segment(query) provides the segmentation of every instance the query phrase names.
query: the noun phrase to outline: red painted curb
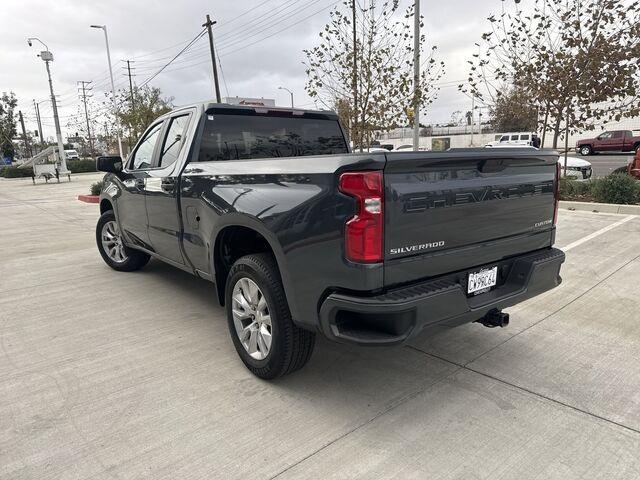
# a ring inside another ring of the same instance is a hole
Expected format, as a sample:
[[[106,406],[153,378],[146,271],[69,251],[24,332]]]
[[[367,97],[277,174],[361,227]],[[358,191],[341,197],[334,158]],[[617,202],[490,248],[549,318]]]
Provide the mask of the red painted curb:
[[[80,201],[87,203],[99,203],[99,196],[95,195],[80,195],[76,198]]]

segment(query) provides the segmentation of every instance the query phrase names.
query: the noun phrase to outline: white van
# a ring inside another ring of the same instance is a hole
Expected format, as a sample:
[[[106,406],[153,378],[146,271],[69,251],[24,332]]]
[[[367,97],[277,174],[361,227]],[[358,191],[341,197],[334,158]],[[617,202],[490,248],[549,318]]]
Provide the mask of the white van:
[[[534,141],[537,137],[536,133],[530,132],[510,132],[508,133],[500,134],[495,136],[495,141],[487,143],[486,147],[514,145],[527,145],[534,146]]]

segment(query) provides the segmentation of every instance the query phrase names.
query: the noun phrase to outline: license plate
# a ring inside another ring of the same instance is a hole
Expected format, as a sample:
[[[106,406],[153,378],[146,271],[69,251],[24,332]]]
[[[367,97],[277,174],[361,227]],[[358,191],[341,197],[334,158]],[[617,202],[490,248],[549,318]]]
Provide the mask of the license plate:
[[[478,272],[469,273],[468,282],[468,294],[476,293],[482,293],[489,290],[497,284],[497,266],[489,269],[484,269]]]

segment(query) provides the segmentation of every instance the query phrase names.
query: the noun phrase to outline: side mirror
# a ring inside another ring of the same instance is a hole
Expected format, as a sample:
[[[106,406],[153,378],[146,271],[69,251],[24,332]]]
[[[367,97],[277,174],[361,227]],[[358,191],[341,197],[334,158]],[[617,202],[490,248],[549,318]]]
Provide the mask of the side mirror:
[[[123,166],[123,162],[121,156],[99,156],[96,161],[96,170],[109,173],[118,173],[122,172]]]

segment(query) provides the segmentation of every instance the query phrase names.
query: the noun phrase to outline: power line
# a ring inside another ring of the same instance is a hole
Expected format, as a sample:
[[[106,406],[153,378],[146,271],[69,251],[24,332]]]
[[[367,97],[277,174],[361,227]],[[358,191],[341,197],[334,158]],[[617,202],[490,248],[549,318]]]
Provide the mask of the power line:
[[[204,27],[191,41],[167,63],[159,70],[153,75],[142,83],[140,86],[143,87],[146,85],[158,75],[177,58],[184,52],[189,48],[199,39],[206,33],[206,29]]]

